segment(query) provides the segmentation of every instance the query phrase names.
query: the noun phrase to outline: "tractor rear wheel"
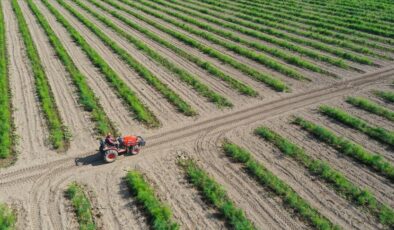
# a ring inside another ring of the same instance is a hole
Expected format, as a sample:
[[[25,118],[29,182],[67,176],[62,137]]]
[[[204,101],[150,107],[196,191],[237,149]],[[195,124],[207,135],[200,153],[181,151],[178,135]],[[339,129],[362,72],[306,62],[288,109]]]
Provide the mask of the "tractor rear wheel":
[[[104,159],[106,163],[111,163],[115,161],[118,155],[118,152],[114,150],[107,150],[104,155]]]

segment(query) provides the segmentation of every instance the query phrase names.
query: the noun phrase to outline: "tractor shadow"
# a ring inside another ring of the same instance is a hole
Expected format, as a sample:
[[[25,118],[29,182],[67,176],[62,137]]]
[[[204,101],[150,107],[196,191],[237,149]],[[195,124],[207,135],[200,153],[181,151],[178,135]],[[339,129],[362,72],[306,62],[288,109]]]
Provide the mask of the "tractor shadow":
[[[78,166],[82,166],[86,165],[97,166],[104,165],[105,163],[103,160],[100,152],[96,152],[96,154],[95,154],[80,158],[75,158],[75,164]]]

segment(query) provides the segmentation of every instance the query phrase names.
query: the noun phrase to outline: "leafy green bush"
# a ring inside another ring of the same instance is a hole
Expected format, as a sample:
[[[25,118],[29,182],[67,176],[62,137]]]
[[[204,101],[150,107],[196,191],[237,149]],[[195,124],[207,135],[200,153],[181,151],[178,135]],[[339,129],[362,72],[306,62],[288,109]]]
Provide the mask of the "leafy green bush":
[[[21,10],[18,4],[18,0],[12,0],[12,7],[17,19],[18,24],[21,35],[26,48],[27,55],[30,61],[31,66],[35,81],[35,89],[39,99],[40,103],[41,109],[44,115],[48,125],[50,137],[50,141],[54,148],[57,149],[63,150],[68,146],[69,137],[66,129],[62,121],[50,86],[45,72],[43,67],[36,47],[30,33],[28,26]]]
[[[137,72],[139,76],[140,76],[150,85],[163,95],[166,100],[173,105],[182,113],[188,116],[193,116],[197,114],[196,111],[175,92],[171,89],[158,78],[148,69],[132,56],[126,50],[122,48],[93,23],[72,7],[63,0],[57,0],[63,7],[73,15],[92,32],[117,55],[131,68]]]
[[[11,230],[15,229],[16,219],[15,213],[8,207],[6,205],[2,204],[0,204],[0,230]]]
[[[388,102],[394,103],[394,94],[393,92],[385,91],[374,91],[374,94],[384,100]]]
[[[224,188],[213,179],[192,160],[186,160],[178,162],[182,166],[186,173],[190,182],[199,190],[200,190],[203,197],[216,208],[217,208],[224,217],[229,225],[234,229],[243,230],[248,230],[255,229],[252,223],[246,218],[244,213],[241,209],[237,208],[233,202],[229,198]]]
[[[301,217],[312,225],[317,229],[339,229],[339,227],[332,224],[327,218],[322,215],[315,209],[311,207],[309,203],[299,196],[291,187],[281,180],[266,168],[265,169],[264,165],[255,160],[250,153],[246,150],[234,144],[226,141],[223,145],[223,149],[227,156],[228,156],[236,162],[238,163],[242,163],[252,177],[257,181],[263,186],[265,186],[274,193],[281,198],[284,204],[292,209]]]
[[[165,229],[179,229],[179,225],[172,221],[172,213],[169,207],[160,202],[155,195],[153,189],[149,185],[144,179],[140,173],[136,171],[129,171],[126,177],[127,183],[130,189],[132,194],[136,199],[139,204],[143,207],[145,211],[148,215],[151,220],[151,225],[152,229],[164,230]]]
[[[72,205],[74,208],[78,221],[80,228],[80,230],[92,230],[96,229],[96,226],[93,219],[92,215],[92,211],[91,204],[88,198],[85,194],[83,187],[79,185],[75,182],[72,182],[68,187],[66,191],[67,196],[71,201]]]
[[[285,83],[280,80],[269,75],[263,73],[239,62],[233,58],[220,52],[205,45],[190,37],[178,32],[174,30],[169,29],[165,26],[158,23],[153,20],[148,19],[142,15],[137,13],[132,10],[128,10],[115,2],[111,0],[102,0],[105,2],[116,8],[134,16],[141,20],[158,29],[172,36],[185,44],[193,47],[198,49],[205,54],[217,59],[239,70],[245,74],[256,80],[264,83],[268,86],[278,91],[287,91],[288,87]],[[158,17],[158,15],[148,9],[144,7],[138,7],[134,2],[123,0],[119,0],[123,3],[129,6],[133,7],[137,7],[142,11],[153,16]]]
[[[331,168],[329,164],[320,160],[315,160],[311,157],[302,149],[288,140],[280,136],[280,135],[265,127],[260,127],[255,130],[255,134],[274,144],[282,153],[292,158],[302,166],[303,166],[312,174],[333,187],[337,194],[345,198],[349,201],[367,210],[379,219],[380,223],[391,228],[394,227],[394,211],[390,206],[380,203],[371,192],[358,187],[351,182],[341,173]]]
[[[6,34],[2,3],[0,1],[0,160],[9,157],[12,152],[12,145],[13,147],[12,138],[12,114],[10,92],[8,77],[8,62],[6,42]]]
[[[196,91],[201,95],[218,106],[219,107],[231,107],[232,103],[227,99],[214,91],[207,86],[203,83],[195,76],[190,73],[186,70],[180,67],[169,60],[152,49],[148,46],[142,41],[136,38],[119,27],[106,17],[101,14],[94,11],[80,1],[78,0],[72,0],[79,6],[110,28],[118,34],[126,39],[137,48],[146,54],[151,58],[172,72],[181,80],[192,87]]]
[[[384,143],[394,146],[394,133],[383,128],[379,127],[373,127],[363,120],[353,116],[342,110],[336,108],[332,108],[327,106],[320,106],[320,112],[325,115],[329,117],[350,127],[360,131],[373,138]]]
[[[293,122],[309,132],[322,141],[326,143],[339,151],[344,154],[368,166],[382,174],[384,176],[394,181],[394,166],[389,162],[384,159],[381,155],[375,154],[369,152],[360,145],[350,141],[345,138],[337,136],[332,132],[327,129],[305,120],[301,118],[297,117]]]
[[[44,30],[51,44],[55,51],[58,58],[60,59],[68,73],[69,73],[73,83],[78,90],[79,98],[79,103],[83,106],[84,110],[90,112],[91,120],[95,123],[96,129],[100,135],[104,135],[109,132],[116,133],[116,130],[110,120],[105,113],[98,100],[94,93],[87,83],[86,78],[78,69],[61,42],[50,26],[48,22],[39,10],[32,0],[27,0],[28,5],[32,11],[36,18],[39,23]]]
[[[64,17],[61,13],[46,0],[41,0],[45,5],[56,18],[58,22],[62,24],[67,30],[70,35],[78,46],[80,46],[94,66],[101,72],[114,91],[124,102],[129,108],[136,115],[136,119],[141,122],[148,126],[155,127],[159,126],[159,122],[152,112],[139,100],[137,96],[117,74],[109,65],[89,44],[81,35]]]
[[[367,111],[383,117],[391,121],[394,121],[394,112],[389,110],[384,107],[377,104],[367,99],[358,97],[348,97],[346,101],[347,102],[352,105]]]

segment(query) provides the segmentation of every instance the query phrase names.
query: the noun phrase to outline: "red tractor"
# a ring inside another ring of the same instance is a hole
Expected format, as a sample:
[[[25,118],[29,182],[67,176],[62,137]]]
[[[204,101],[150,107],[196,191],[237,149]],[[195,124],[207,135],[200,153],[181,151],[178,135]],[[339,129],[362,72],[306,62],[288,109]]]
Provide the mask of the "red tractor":
[[[135,155],[139,153],[141,147],[145,145],[145,141],[142,137],[129,135],[130,136],[119,137],[114,141],[108,141],[107,139],[103,140],[100,141],[100,146],[99,150],[102,155],[105,162],[109,163],[114,162],[119,155],[124,154],[128,154]]]

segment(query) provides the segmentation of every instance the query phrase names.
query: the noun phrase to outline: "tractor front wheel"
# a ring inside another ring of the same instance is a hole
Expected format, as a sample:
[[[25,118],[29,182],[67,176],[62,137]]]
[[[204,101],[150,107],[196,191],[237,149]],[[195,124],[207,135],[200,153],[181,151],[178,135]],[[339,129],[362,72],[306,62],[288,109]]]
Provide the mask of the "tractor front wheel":
[[[104,159],[106,163],[111,163],[115,161],[118,155],[118,152],[114,150],[107,150],[104,155]]]

